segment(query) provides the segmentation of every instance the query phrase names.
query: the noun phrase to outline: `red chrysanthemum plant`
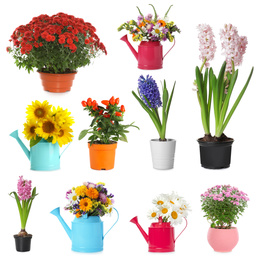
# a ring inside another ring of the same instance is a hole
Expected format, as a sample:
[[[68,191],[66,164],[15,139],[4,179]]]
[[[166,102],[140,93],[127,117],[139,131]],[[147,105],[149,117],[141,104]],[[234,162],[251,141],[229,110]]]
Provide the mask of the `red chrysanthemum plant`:
[[[72,15],[61,13],[57,13],[57,14],[50,16],[42,14],[42,15],[33,18],[28,24],[17,27],[11,36],[10,41],[13,45],[6,48],[7,52],[11,53],[15,60],[15,64],[20,68],[24,68],[29,72],[36,68],[40,72],[56,73],[55,74],[75,72],[79,68],[90,64],[91,59],[95,58],[99,54],[103,52],[107,54],[106,48],[97,35],[95,27],[90,23],[86,22],[81,18],[77,18]]]

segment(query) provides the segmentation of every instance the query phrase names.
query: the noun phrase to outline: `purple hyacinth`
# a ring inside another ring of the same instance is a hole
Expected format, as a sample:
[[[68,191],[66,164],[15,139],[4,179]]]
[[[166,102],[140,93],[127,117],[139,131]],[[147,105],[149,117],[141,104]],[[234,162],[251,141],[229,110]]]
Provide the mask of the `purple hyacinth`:
[[[152,108],[157,108],[161,106],[162,106],[161,98],[160,97],[160,93],[156,82],[155,81],[152,77],[152,76],[147,75],[145,80],[144,75],[141,75],[138,80],[138,85],[140,96],[143,101],[146,105],[147,107]],[[144,97],[145,96],[146,97],[150,104],[151,105],[149,105]]]

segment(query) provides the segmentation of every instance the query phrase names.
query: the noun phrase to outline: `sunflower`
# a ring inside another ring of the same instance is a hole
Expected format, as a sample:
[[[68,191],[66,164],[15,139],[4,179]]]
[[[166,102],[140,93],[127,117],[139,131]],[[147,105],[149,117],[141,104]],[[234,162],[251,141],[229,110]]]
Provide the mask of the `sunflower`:
[[[63,125],[70,126],[74,123],[74,119],[69,115],[71,114],[67,109],[65,110],[62,108],[58,106],[57,109],[54,107],[52,107],[51,115],[55,117],[55,120],[58,125],[62,127]]]
[[[84,197],[86,195],[87,187],[84,185],[76,187],[75,192],[78,196]]]
[[[51,106],[46,100],[43,102],[42,103],[37,100],[34,102],[32,102],[32,105],[28,105],[26,110],[27,118],[28,119],[41,120],[45,118],[50,112]]]
[[[82,200],[81,198],[79,205],[81,210],[86,211],[84,212],[88,212],[92,207],[92,201],[88,198],[83,198]]]
[[[63,145],[64,145],[72,141],[73,134],[72,136],[71,132],[73,132],[71,128],[65,125],[64,126],[60,128],[59,133],[57,137],[57,141],[60,147]]]
[[[98,193],[97,189],[93,188],[91,188],[87,190],[86,193],[87,196],[92,199],[97,199],[99,196],[99,191]]]
[[[25,137],[27,140],[36,139],[36,134],[35,130],[37,126],[37,124],[35,120],[31,119],[32,120],[27,120],[26,124],[25,122],[24,125],[24,129],[23,133],[25,136]]]

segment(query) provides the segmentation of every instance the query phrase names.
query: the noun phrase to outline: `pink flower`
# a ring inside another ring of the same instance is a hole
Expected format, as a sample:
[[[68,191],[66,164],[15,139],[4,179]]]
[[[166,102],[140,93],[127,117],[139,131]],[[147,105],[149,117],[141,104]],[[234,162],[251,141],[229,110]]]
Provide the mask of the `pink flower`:
[[[104,203],[108,202],[107,201],[107,198],[105,194],[103,193],[99,193],[99,197],[101,202]]]
[[[247,37],[243,36],[240,37],[238,34],[237,28],[231,24],[225,24],[224,28],[220,32],[220,37],[222,44],[222,48],[224,56],[225,54],[227,66],[226,67],[226,71],[232,72],[232,59],[233,61],[235,66],[237,66],[241,65],[243,60],[243,56],[245,53],[248,41],[247,42]]]
[[[198,34],[199,42],[200,44],[199,49],[201,53],[199,57],[204,63],[205,58],[206,60],[205,67],[209,67],[209,61],[212,60],[213,60],[216,50],[216,46],[214,38],[215,37],[210,26],[206,24],[199,24],[197,28],[199,31],[199,36]]]
[[[31,180],[27,181],[29,180],[24,180],[22,175],[21,177],[20,175],[17,186],[18,194],[20,200],[26,200],[30,198],[31,198]]]

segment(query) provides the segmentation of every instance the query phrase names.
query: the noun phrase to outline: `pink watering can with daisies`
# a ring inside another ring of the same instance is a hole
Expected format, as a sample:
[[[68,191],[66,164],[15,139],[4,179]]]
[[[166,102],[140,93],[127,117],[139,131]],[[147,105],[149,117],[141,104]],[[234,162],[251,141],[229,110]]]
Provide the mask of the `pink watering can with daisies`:
[[[171,224],[170,222],[164,222],[162,221],[162,217],[159,217],[158,222],[152,223],[150,227],[149,226],[149,230],[148,234],[145,232],[138,222],[138,218],[135,217],[129,221],[133,223],[138,227],[138,228],[148,244],[149,249],[147,250],[150,252],[174,252],[175,250],[175,243],[177,239],[187,227],[187,220],[185,217],[186,224],[184,228],[179,235],[178,235],[175,240],[174,232],[174,228]]]
[[[163,56],[163,47],[160,42],[161,41],[142,41],[138,47],[138,52],[137,52],[128,40],[127,35],[126,35],[121,38],[122,42],[123,41],[127,44],[130,49],[137,60],[138,62],[138,68],[141,69],[148,70],[152,70],[161,69],[163,66],[163,60],[165,57],[175,45],[175,40],[174,38],[174,43],[173,45],[167,53]]]

